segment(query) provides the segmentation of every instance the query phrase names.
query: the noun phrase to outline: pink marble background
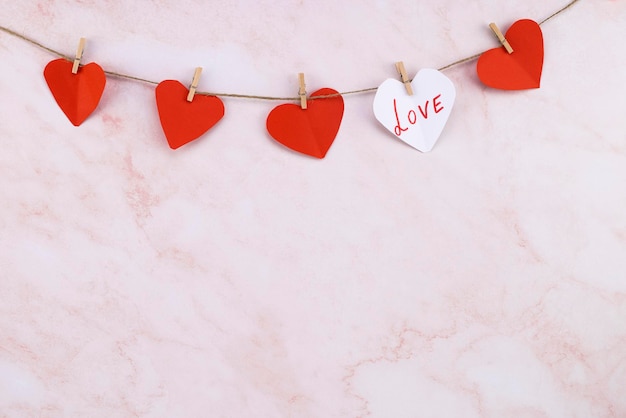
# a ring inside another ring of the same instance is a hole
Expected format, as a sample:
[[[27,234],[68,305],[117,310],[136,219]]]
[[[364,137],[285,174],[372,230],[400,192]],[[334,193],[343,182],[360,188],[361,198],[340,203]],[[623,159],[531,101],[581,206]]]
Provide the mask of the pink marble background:
[[[423,155],[392,137],[372,116],[373,93],[345,97],[346,112],[338,137],[324,161],[301,156],[275,143],[265,131],[265,117],[276,103],[225,98],[226,117],[202,139],[171,152],[160,129],[151,85],[110,78],[99,108],[82,126],[74,128],[55,105],[41,73],[53,56],[5,33],[0,34],[0,417],[626,417],[626,94],[625,71],[626,1],[581,0],[576,6],[543,26],[546,53],[542,87],[533,91],[501,92],[480,85],[472,62],[444,72],[458,88],[456,106],[434,151]],[[411,76],[423,67],[436,67],[498,45],[486,24],[495,20],[503,30],[518,18],[542,19],[565,4],[564,0],[514,2],[398,1],[173,1],[137,2],[0,0],[0,23],[72,55],[80,36],[88,38],[84,61],[158,81],[170,78],[188,84],[196,66],[204,67],[200,90],[294,96],[298,71],[306,72],[308,88],[331,87],[342,91],[375,86],[396,75],[393,62],[403,60]]]

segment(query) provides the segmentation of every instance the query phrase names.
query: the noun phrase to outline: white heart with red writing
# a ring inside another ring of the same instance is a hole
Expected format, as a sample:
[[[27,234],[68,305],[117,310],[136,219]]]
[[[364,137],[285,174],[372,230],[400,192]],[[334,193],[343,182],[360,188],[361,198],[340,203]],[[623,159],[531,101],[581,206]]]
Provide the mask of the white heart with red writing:
[[[413,95],[409,96],[403,83],[394,79],[387,79],[378,87],[373,106],[374,113],[379,122],[399,139],[420,151],[425,152],[432,150],[440,135],[449,117],[454,104],[456,93],[453,83],[439,71],[432,69],[421,69],[411,82]]]

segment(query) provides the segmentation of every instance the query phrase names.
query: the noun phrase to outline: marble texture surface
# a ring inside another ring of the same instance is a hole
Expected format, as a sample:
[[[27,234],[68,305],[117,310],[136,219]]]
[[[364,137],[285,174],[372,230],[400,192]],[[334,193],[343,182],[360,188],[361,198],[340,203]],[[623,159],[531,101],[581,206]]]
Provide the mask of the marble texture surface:
[[[225,98],[226,116],[203,138],[176,151],[169,150],[159,125],[152,85],[109,78],[100,106],[82,126],[74,128],[55,105],[41,73],[52,55],[2,32],[0,36],[0,417],[626,417],[626,57],[621,41],[626,34],[626,1],[581,0],[573,8],[543,25],[546,55],[541,89],[516,92],[495,91],[479,84],[473,62],[445,71],[458,90],[455,108],[435,150],[424,155],[392,137],[372,116],[373,92],[345,97],[345,115],[337,138],[324,161],[301,156],[274,142],[265,131],[265,118],[276,102]],[[497,46],[486,24],[495,20],[503,30],[520,17],[541,20],[565,4],[562,0],[514,2],[398,1],[178,1],[132,2],[48,0],[19,2],[0,0],[0,23],[72,56],[80,36],[88,38],[84,61],[153,80],[177,79],[187,85],[196,66],[204,67],[200,90],[292,96],[297,92],[297,72],[305,72],[310,90],[329,87],[342,91],[376,86],[396,74],[392,63],[403,59],[410,75]]]

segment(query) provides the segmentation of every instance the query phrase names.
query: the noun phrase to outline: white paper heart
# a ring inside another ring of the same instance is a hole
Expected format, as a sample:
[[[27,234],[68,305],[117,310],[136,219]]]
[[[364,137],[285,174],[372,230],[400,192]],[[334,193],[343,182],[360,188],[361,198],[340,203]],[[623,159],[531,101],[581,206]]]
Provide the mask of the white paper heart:
[[[386,79],[378,88],[374,99],[373,108],[376,118],[392,133],[404,142],[420,151],[425,152],[432,150],[442,131],[449,117],[454,104],[456,93],[453,83],[439,71],[432,69],[421,69],[411,83],[414,95],[409,96],[403,83],[394,79]]]

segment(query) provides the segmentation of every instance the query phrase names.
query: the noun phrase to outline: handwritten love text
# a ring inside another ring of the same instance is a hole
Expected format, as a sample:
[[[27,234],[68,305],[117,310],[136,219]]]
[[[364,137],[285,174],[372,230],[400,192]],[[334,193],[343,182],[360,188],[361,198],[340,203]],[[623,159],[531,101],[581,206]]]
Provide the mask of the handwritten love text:
[[[402,132],[409,130],[408,124],[403,129],[397,107],[396,98],[393,102],[395,118],[396,118],[396,125],[394,128],[394,132],[397,136],[401,136]],[[442,94],[439,94],[432,98],[432,108],[436,114],[443,110],[444,106],[440,100]],[[417,122],[418,115],[416,111],[411,108],[402,119],[407,121],[411,125],[415,125]],[[427,100],[422,108],[422,104],[417,106],[419,113],[424,120],[428,119],[428,112],[431,101]]]

